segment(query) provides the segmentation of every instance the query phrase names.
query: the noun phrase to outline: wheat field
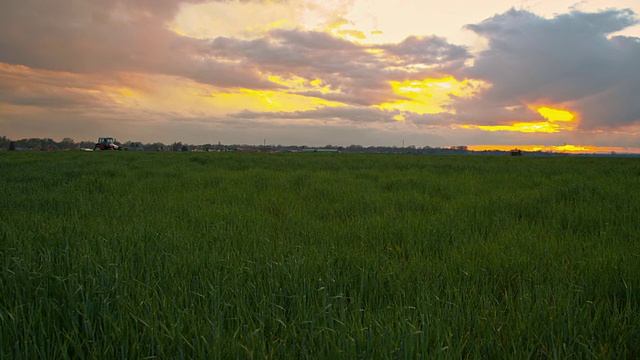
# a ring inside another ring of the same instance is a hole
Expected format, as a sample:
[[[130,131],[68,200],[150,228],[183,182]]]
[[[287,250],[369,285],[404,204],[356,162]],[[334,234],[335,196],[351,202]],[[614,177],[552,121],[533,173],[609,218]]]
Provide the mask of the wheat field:
[[[129,358],[312,359],[519,358],[640,358],[640,158],[432,156],[340,154],[291,154],[79,152],[5,152],[0,154],[0,359]]]

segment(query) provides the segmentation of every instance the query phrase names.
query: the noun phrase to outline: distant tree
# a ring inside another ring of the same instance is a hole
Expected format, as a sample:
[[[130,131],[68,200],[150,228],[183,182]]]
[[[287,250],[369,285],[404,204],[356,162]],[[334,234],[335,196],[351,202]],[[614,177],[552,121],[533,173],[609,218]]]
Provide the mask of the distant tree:
[[[81,149],[82,148],[89,149],[93,149],[95,142],[91,141],[81,141],[79,145]]]
[[[42,143],[41,139],[31,138],[27,139],[18,140],[18,146],[29,149],[38,149],[42,148]]]
[[[142,150],[143,148],[143,144],[140,142],[134,142],[128,141],[123,144],[123,145],[125,149],[138,150]]]
[[[183,145],[181,142],[174,142],[171,147],[171,151],[176,152],[180,151]]]
[[[64,149],[68,149],[71,150],[74,144],[74,140],[70,138],[66,137],[68,138],[64,138],[60,144],[60,148]]]
[[[52,149],[56,149],[58,148],[57,144],[53,139],[49,138],[45,138],[43,141],[43,145],[42,148],[48,150]]]
[[[8,150],[11,151],[15,151],[16,149],[15,150],[15,145],[14,141],[11,141],[9,144],[9,146]]]

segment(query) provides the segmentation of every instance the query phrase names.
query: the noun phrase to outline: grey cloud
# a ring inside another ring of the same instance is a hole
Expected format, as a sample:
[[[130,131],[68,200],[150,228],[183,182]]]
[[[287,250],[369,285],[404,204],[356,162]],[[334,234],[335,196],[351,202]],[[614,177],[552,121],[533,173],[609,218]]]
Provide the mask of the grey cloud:
[[[48,71],[33,71],[28,69],[0,64],[0,104],[34,107],[49,109],[79,108],[83,107],[95,109],[104,106],[111,101],[100,93],[92,90],[110,80],[99,78],[90,78],[70,73],[56,73]]]
[[[278,30],[270,33],[264,38],[253,40],[243,40],[231,38],[217,38],[212,43],[212,55],[235,59],[244,59],[253,66],[279,73],[288,73],[310,77],[318,75],[347,74],[370,67],[367,61],[369,57],[364,47],[321,33],[297,30]]]
[[[0,62],[24,65],[35,68],[84,73],[142,72],[188,77],[199,82],[222,86],[261,88],[273,88],[274,84],[264,80],[256,70],[246,70],[243,64],[220,63],[206,56],[207,41],[188,38],[176,34],[166,29],[166,23],[171,20],[178,10],[181,3],[203,2],[204,0],[177,1],[173,0],[152,1],[96,0],[79,1],[67,0],[52,1],[38,0],[5,0],[0,5]]]
[[[366,106],[374,104],[378,104],[389,101],[390,97],[389,90],[385,88],[379,89],[362,89],[358,87],[354,87],[347,89],[343,89],[343,91],[338,93],[323,93],[319,91],[311,91],[297,92],[294,94],[311,97],[358,106]],[[396,98],[402,98],[394,95],[390,95]]]
[[[352,105],[372,105],[403,98],[393,92],[389,84],[389,80],[403,80],[437,76],[447,72],[452,64],[467,59],[469,55],[465,48],[450,45],[442,38],[409,38],[399,45],[385,45],[381,47],[360,45],[319,32],[296,30],[274,30],[262,38],[254,40],[245,40],[221,37],[214,39],[211,44],[211,56],[243,62],[249,66],[287,77],[293,75],[309,79],[320,79],[332,89],[340,93],[321,94],[314,92],[303,92],[298,94],[348,103]],[[427,70],[403,69],[402,66],[422,64],[435,68]],[[389,56],[378,56],[368,51],[372,49],[384,50]]]
[[[394,110],[385,110],[373,107],[357,106],[342,106],[340,107],[324,107],[317,109],[304,111],[286,112],[259,112],[245,111],[231,115],[232,118],[258,120],[289,120],[287,119],[300,120],[333,121],[338,123],[349,124],[372,124],[379,123],[396,124],[401,123],[395,118],[399,115],[403,116],[405,125],[424,128],[431,127],[447,127],[456,124],[455,117],[451,114],[446,112],[434,114],[419,114]]]
[[[457,63],[460,65],[466,60],[472,57],[466,47],[450,44],[444,38],[436,36],[421,37],[411,36],[397,44],[393,44],[381,46],[381,48],[393,55],[400,56],[403,64],[432,64]]]
[[[367,105],[375,104],[380,97],[377,93],[384,89],[387,98],[393,96],[391,87],[384,79],[384,65],[373,61],[363,47],[319,33],[292,30],[271,32],[268,37],[249,41],[227,38],[217,38],[212,43],[212,55],[245,62],[249,67],[286,77],[297,76],[309,79],[320,79],[332,89],[339,91],[342,95],[334,99],[352,104]],[[313,95],[311,92],[302,95]]]
[[[413,124],[422,127],[448,127],[456,124],[456,120],[453,114],[445,112],[432,114],[424,114],[410,113],[408,112],[403,114],[406,123]]]
[[[465,99],[457,98],[451,108],[455,110],[455,118],[458,123],[480,125],[507,125],[516,122],[527,122],[544,120],[541,115],[532,110],[518,99],[510,99],[502,101],[494,101],[480,97],[476,98]]]
[[[467,27],[489,40],[489,48],[477,57],[474,66],[462,72],[463,76],[484,80],[493,86],[482,95],[482,103],[471,101],[460,101],[455,108],[468,115],[494,104],[496,112],[504,107],[531,104],[561,104],[582,114],[581,127],[588,128],[615,126],[634,123],[639,120],[640,102],[635,101],[637,85],[640,81],[640,71],[637,65],[639,59],[640,45],[637,38],[610,38],[606,36],[639,22],[632,10],[609,10],[597,13],[574,12],[558,16],[552,19],[544,19],[530,12],[513,10]]]
[[[318,109],[305,111],[283,112],[263,112],[261,113],[249,111],[244,111],[230,116],[235,118],[248,119],[302,119],[325,120],[356,123],[381,123],[398,122],[393,117],[400,114],[398,111],[389,111],[368,107],[345,106],[343,107],[323,107]]]
[[[390,80],[403,80],[426,76],[468,57],[465,49],[448,43],[440,37],[411,37],[397,45],[386,45],[381,48],[395,59],[370,53],[370,47],[353,43],[322,32],[295,30],[273,30],[261,38],[254,40],[243,40],[232,38],[219,38],[211,40],[195,39],[178,35],[167,29],[167,23],[175,17],[182,3],[198,3],[206,0],[82,0],[5,0],[0,3],[0,62],[23,65],[33,68],[89,74],[115,74],[123,72],[158,74],[184,77],[203,83],[223,87],[237,87],[257,89],[273,89],[282,87],[267,80],[265,73],[319,79],[341,93],[340,100],[352,105],[370,105],[399,99],[388,84]],[[427,72],[401,68],[413,64],[425,64],[436,69]]]
[[[360,47],[346,40],[336,38],[326,33],[309,31],[289,30],[278,29],[271,32],[275,37],[280,39],[289,44],[294,44],[301,47],[317,50],[344,51],[352,51]]]
[[[637,98],[640,93],[640,68],[637,64],[640,60],[640,38],[622,37],[615,37],[610,40],[617,53],[616,70],[617,83],[608,86],[592,96],[586,97],[575,102],[575,106],[583,113],[583,122],[586,128],[609,127],[625,126],[640,120],[640,103]]]

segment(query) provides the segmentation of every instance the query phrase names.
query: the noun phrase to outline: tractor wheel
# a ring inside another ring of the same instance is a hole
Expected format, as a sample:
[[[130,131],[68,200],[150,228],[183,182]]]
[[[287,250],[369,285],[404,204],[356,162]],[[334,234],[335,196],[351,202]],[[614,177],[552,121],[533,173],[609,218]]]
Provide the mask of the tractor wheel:
[[[102,150],[100,146],[95,146],[94,151],[98,151]]]

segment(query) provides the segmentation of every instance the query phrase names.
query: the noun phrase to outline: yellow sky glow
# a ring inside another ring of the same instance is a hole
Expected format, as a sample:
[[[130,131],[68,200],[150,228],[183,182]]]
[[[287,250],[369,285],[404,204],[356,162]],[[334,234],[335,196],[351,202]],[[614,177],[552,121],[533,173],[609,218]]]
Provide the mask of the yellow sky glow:
[[[575,115],[569,111],[542,106],[542,107],[537,108],[537,112],[539,113],[550,122],[571,122],[575,119]]]
[[[460,81],[451,76],[439,78],[440,79],[428,78],[423,80],[395,81],[389,82],[395,94],[407,99],[384,103],[377,106],[379,108],[385,110],[394,110],[411,112],[419,114],[432,114],[451,111],[444,107],[451,102],[450,96],[453,95],[459,97],[471,97],[481,83],[477,81],[468,80]]]
[[[384,0],[299,0],[292,2],[266,0],[261,2],[224,1],[182,5],[180,13],[168,27],[177,33],[196,38],[214,38],[218,36],[244,36],[249,37],[274,28],[301,28],[311,30],[323,30],[348,39],[363,43],[375,44],[398,42],[410,35],[425,35],[436,34],[444,36],[453,43],[471,45],[482,48],[483,40],[472,32],[465,29],[462,25],[474,23],[514,7],[513,1],[504,0],[466,1],[463,6],[458,2],[437,2],[438,11],[430,11],[433,4],[423,0],[403,0],[399,2]],[[576,4],[575,0],[557,0],[532,3],[523,0],[518,7],[550,17],[570,9],[578,9],[584,11],[595,11],[601,9],[604,1],[584,1]],[[635,8],[638,0],[608,0],[605,7],[618,8]],[[640,25],[624,30],[623,34],[636,36],[640,35]]]
[[[220,116],[245,110],[257,112],[274,112],[305,111],[327,106],[340,106],[345,104],[317,98],[299,95],[291,93],[287,90],[277,90],[264,91],[245,89],[233,91],[223,91],[215,87],[183,79],[164,76],[137,76],[136,81],[140,84],[140,88],[122,87],[105,87],[100,90],[115,103],[124,107],[145,110],[162,111],[185,115],[196,113],[209,116]],[[286,79],[275,77],[269,77],[271,81],[298,89],[316,90],[320,92],[330,92],[320,80],[309,81],[301,78],[294,78]]]
[[[570,131],[575,129],[577,125],[576,116],[572,113],[565,110],[543,106],[532,109],[538,112],[547,121],[525,122],[514,122],[509,125],[462,125],[459,127],[466,129],[478,129],[491,132],[502,131],[511,132],[534,133],[556,133],[562,131]]]
[[[213,93],[210,100],[211,105],[217,108],[224,106],[232,108],[237,111],[239,109],[260,112],[283,112],[304,111],[316,109],[320,107],[327,106],[336,107],[344,104],[322,99],[292,94],[281,91],[261,91],[245,89],[236,92],[226,93]]]

